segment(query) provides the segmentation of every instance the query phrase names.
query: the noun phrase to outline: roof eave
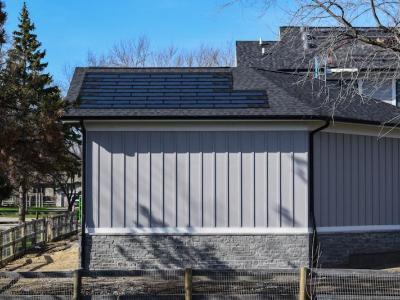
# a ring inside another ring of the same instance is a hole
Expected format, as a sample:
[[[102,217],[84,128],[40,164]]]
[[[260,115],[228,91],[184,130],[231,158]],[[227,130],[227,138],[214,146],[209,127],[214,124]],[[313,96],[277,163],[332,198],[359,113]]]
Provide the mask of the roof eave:
[[[154,116],[99,116],[101,115],[93,116],[67,116],[60,118],[64,121],[73,121],[96,120],[166,120],[194,120],[192,119],[201,120],[210,120],[214,119],[219,120],[240,119],[247,120],[310,120],[323,121],[334,120],[334,121],[368,125],[385,126],[395,127],[399,128],[400,124],[388,123],[383,124],[377,121],[353,119],[354,118],[332,117],[312,115],[273,115],[269,116],[261,115],[209,115],[202,116],[196,115],[186,115],[182,116],[176,115]]]

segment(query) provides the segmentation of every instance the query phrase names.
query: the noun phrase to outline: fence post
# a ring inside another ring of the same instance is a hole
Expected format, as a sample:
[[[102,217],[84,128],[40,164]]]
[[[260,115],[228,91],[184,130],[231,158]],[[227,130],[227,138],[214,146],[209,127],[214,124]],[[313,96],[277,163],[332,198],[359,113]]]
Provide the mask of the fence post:
[[[192,300],[192,269],[190,268],[186,268],[184,274],[184,280],[185,296],[185,300]]]
[[[12,243],[13,239],[13,233],[12,228],[8,234],[8,239],[10,243]],[[13,255],[13,246],[12,244],[9,244],[8,248],[10,256]]]
[[[48,234],[47,230],[48,222],[47,218],[44,218],[43,221],[43,243],[45,243],[46,245],[47,241],[47,234]]]
[[[32,241],[32,245],[36,245],[37,243],[37,229],[36,220],[33,220],[32,223],[33,236]]]
[[[306,267],[302,267],[300,268],[299,277],[300,275],[299,282],[299,300],[306,300],[308,299],[307,288],[307,276],[308,270]]]
[[[15,254],[16,250],[15,252],[16,247],[15,238],[15,228],[12,228],[11,232],[10,230],[10,240],[12,243],[11,251],[10,255],[12,252],[13,258],[15,258]]]
[[[3,233],[0,232],[0,266],[3,266]]]
[[[53,221],[50,216],[48,219],[47,217],[47,238],[46,236],[47,242],[51,242],[53,238]]]
[[[69,227],[69,233],[71,233],[73,228],[73,223],[72,225],[73,221],[72,214],[69,214],[68,212]]]
[[[22,227],[20,228],[20,232],[22,236],[22,243],[23,253],[26,253],[27,237],[27,229],[26,222],[24,222]]]
[[[81,296],[81,271],[82,270],[78,269],[74,271],[73,280],[73,299],[76,300],[80,300]]]

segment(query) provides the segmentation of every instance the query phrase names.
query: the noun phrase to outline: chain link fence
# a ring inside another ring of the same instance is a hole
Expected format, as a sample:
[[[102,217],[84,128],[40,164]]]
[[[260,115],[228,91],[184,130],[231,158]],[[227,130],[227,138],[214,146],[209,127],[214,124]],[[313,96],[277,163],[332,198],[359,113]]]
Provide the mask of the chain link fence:
[[[211,295],[215,299],[226,297],[230,299],[266,299],[270,298],[277,299],[296,299],[299,289],[299,274],[297,269],[289,270],[228,270],[222,271],[194,270],[192,280],[192,293],[194,298],[199,299],[210,299]]]
[[[73,299],[74,291],[74,282],[73,278],[74,272],[0,272],[0,299],[59,299],[61,300],[66,299]]]
[[[117,270],[58,272],[0,272],[0,299],[252,299],[298,299],[302,300],[311,299],[400,299],[400,273],[367,270],[315,269],[306,271],[306,280],[300,280],[302,272],[295,269],[269,270],[192,270],[183,270],[129,270],[125,271]]]
[[[81,294],[85,299],[92,295],[96,299],[101,299],[102,296],[126,297],[136,297],[133,299],[151,299],[160,296],[160,299],[180,299],[184,294],[184,270],[146,270],[124,271],[107,271],[95,271],[83,272]]]
[[[372,270],[346,270],[324,269],[317,269],[310,271],[308,278],[308,295],[310,299],[400,299],[400,273]]]
[[[276,299],[296,299],[298,292],[298,270],[268,270],[264,271],[232,270],[213,271],[211,270],[193,270],[191,273],[191,279],[190,286],[192,299],[265,299],[269,297]],[[185,294],[185,272],[182,270],[166,270],[156,271],[93,271],[83,275],[82,282],[82,296],[103,296],[108,295],[115,296],[135,296],[135,299],[165,299],[181,299]]]

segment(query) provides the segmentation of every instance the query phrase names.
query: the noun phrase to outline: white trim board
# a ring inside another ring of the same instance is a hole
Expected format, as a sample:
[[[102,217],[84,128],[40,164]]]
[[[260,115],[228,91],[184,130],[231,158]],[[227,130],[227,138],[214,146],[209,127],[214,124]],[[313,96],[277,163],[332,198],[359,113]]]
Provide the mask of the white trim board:
[[[329,127],[323,130],[322,132],[338,133],[358,135],[373,136],[377,138],[381,138],[385,137],[390,138],[400,138],[400,129],[391,127],[389,126],[360,124],[346,123],[340,122],[332,122]]]
[[[325,227],[318,227],[317,230],[318,233],[322,233],[326,234],[333,233],[350,233],[381,232],[396,231],[400,231],[400,225],[366,225],[362,226],[347,226]]]
[[[191,121],[183,120],[150,121],[136,120],[129,121],[119,120],[85,120],[85,127],[87,131],[174,131],[311,131],[325,124],[323,121],[298,121],[270,120],[266,121],[258,120],[195,120]],[[387,126],[360,124],[341,122],[336,122],[333,120],[328,127],[322,131],[327,132],[348,134],[374,136],[378,138],[381,137],[400,138],[400,129]]]
[[[228,228],[218,228],[214,227],[210,228],[182,227],[148,228],[86,228],[86,233],[93,235],[253,235],[276,234],[306,234],[311,232],[308,228],[236,228],[232,227]]]
[[[175,120],[159,121],[155,120],[151,122],[147,121],[121,121],[109,120],[101,121],[85,120],[85,127],[87,131],[267,131],[310,131],[325,123],[318,121],[282,121],[238,120],[196,120],[192,121],[180,120]]]
[[[296,228],[292,227],[282,228],[275,227],[275,228],[246,228],[238,227],[222,228],[211,227],[213,228],[187,227],[143,228],[111,228],[103,227],[101,228],[86,228],[85,232],[90,235],[274,235],[307,234],[312,232],[312,228]],[[366,225],[364,226],[346,226],[324,227],[318,227],[316,231],[320,234],[349,233],[386,232],[391,231],[400,231],[400,225]]]

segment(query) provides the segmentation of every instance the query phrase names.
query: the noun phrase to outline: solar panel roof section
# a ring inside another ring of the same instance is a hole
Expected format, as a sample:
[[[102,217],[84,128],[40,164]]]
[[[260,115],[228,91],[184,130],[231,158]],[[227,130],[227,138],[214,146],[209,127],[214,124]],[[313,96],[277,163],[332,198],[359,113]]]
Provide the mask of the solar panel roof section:
[[[234,90],[231,72],[202,72],[196,73],[181,72],[143,73],[87,72],[84,78],[79,98],[80,102],[79,107],[83,109],[92,108],[122,108],[126,109],[133,108],[234,108],[267,107],[267,99],[266,92],[262,90]]]

